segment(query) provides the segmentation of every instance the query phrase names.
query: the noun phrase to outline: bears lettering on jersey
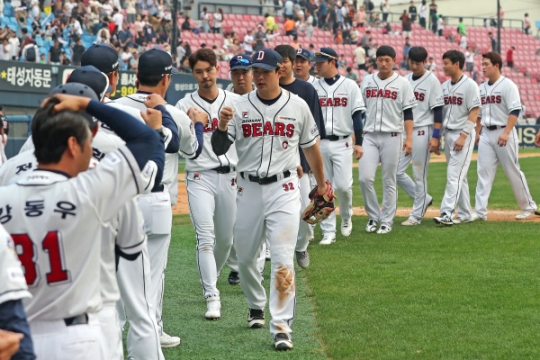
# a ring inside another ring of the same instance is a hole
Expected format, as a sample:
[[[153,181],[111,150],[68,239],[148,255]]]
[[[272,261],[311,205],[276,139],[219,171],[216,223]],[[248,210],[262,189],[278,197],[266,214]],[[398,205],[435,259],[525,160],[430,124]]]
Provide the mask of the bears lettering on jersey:
[[[204,133],[211,132],[215,131],[215,130],[218,126],[218,122],[219,122],[217,118],[213,118],[212,120],[207,123],[204,129]]]
[[[489,104],[500,104],[502,101],[502,97],[499,95],[496,96],[492,95],[490,96],[483,96],[481,97],[481,101],[482,105]]]
[[[458,96],[446,96],[445,95],[444,100],[445,105],[459,105],[459,106],[463,104],[463,98]]]
[[[348,98],[344,97],[341,98],[337,97],[335,98],[321,98],[319,99],[321,108],[322,107],[346,107],[348,102]]]
[[[421,101],[421,102],[425,101],[425,93],[415,92],[414,93],[415,97],[417,101]]]
[[[366,98],[376,98],[380,97],[395,100],[397,100],[398,93],[397,91],[393,91],[380,89],[379,90],[375,89],[367,89],[366,92]]]
[[[267,136],[282,136],[290,138],[294,135],[295,128],[294,124],[286,124],[282,122],[275,122],[273,126],[271,122],[267,121],[264,125],[260,122],[254,123],[242,123],[242,129],[244,138],[256,137]]]

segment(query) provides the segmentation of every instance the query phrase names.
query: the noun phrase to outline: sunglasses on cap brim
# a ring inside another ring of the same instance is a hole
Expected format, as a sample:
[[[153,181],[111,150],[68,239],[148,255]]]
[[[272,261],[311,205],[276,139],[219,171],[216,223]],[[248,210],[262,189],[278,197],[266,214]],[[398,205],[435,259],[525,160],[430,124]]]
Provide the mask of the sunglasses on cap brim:
[[[241,59],[235,58],[230,61],[230,67],[242,66],[249,67],[252,65],[250,60],[242,58]]]
[[[317,52],[313,55],[315,55],[315,57],[328,57],[328,58],[337,60],[337,57],[334,56],[326,53],[324,52]]]

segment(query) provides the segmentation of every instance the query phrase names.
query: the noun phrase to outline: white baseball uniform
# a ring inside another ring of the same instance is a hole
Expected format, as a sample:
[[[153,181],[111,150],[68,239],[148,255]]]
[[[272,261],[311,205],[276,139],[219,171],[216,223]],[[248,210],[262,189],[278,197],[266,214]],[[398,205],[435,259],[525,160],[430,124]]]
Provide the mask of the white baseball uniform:
[[[307,80],[305,80],[309,83],[313,83],[312,84],[319,79],[317,79],[317,78],[311,75],[309,75]]]
[[[26,281],[33,298],[25,301],[25,308],[30,324],[37,356],[44,359],[57,358],[103,359],[110,357],[103,353],[102,336],[97,312],[102,308],[100,272],[102,224],[113,220],[123,206],[146,186],[145,180],[134,157],[125,146],[106,156],[96,168],[71,179],[66,174],[43,170],[36,170],[23,177],[13,185],[0,188],[0,222],[12,236],[21,262],[24,267]],[[114,196],[115,202],[109,202]]]
[[[265,289],[261,283],[262,278],[257,266],[257,259],[266,237],[270,243],[271,259],[270,312],[272,316],[270,330],[272,334],[292,332],[290,326],[294,317],[295,293],[294,253],[299,228],[298,215],[301,210],[300,195],[296,170],[300,164],[298,147],[306,148],[315,145],[319,136],[317,127],[305,100],[283,89],[280,97],[274,104],[266,105],[257,97],[256,90],[239,99],[233,106],[234,115],[228,126],[228,139],[235,143],[238,154],[238,177],[237,218],[234,227],[234,246],[238,255],[241,286],[250,309],[264,310],[267,301]]]
[[[197,241],[197,262],[205,299],[219,296],[219,291],[216,286],[218,274],[227,260],[233,241],[233,229],[236,213],[236,167],[238,159],[235,148],[231,147],[226,154],[217,157],[213,152],[211,142],[211,136],[218,124],[219,113],[223,107],[232,106],[241,96],[218,89],[218,97],[212,102],[204,99],[195,91],[179,101],[175,106],[186,112],[193,106],[207,113],[209,121],[204,131],[204,147],[202,152],[196,160],[186,159],[186,183],[191,220],[195,228]]]
[[[397,209],[397,173],[403,141],[404,123],[403,112],[408,109],[414,108],[417,103],[409,81],[395,73],[382,81],[377,73],[364,77],[361,87],[362,94],[366,105],[366,115],[363,129],[364,133],[363,149],[364,153],[358,165],[360,187],[364,199],[364,203],[369,219],[392,228],[394,215]],[[377,197],[373,184],[379,163],[382,164],[383,198],[382,209],[379,208]]]
[[[15,245],[11,238],[2,225],[0,225],[0,277],[2,280],[0,283],[0,304],[7,302],[7,301],[20,300],[31,297],[30,293],[28,290],[23,270],[15,249]]]
[[[319,79],[312,83],[318,94],[323,116],[327,138],[321,140],[320,149],[323,160],[325,177],[331,182],[339,203],[341,219],[349,221],[353,215],[352,210],[353,181],[352,174],[352,158],[354,146],[351,136],[354,132],[352,116],[355,112],[365,110],[364,100],[356,83],[348,78],[341,77],[330,86],[324,79]],[[330,216],[321,222],[321,228],[324,234],[336,234],[336,215],[333,211]]]
[[[410,217],[420,221],[429,205],[432,201],[432,197],[427,193],[427,181],[428,167],[430,158],[429,145],[433,133],[434,113],[433,109],[445,105],[440,82],[432,72],[427,71],[419,78],[414,80],[412,72],[404,77],[410,82],[418,106],[413,108],[414,126],[413,130],[412,149],[411,154],[407,155],[402,151],[398,168],[397,179],[397,184],[404,189],[407,194],[414,200],[413,207]],[[414,182],[405,172],[412,160]]]
[[[515,128],[509,134],[506,146],[498,146],[498,139],[507,125],[509,115],[512,111],[521,110],[519,91],[515,83],[502,75],[495,83],[490,85],[488,80],[479,86],[480,95],[482,106],[479,115],[481,119],[482,129],[478,149],[478,181],[476,191],[476,198],[475,213],[485,220],[488,213],[487,209],[488,201],[499,162],[509,180],[516,199],[521,210],[532,212],[537,211],[537,205],[532,198],[526,179],[520,168],[518,157],[519,140]]]
[[[458,218],[462,219],[469,219],[472,214],[467,176],[468,171],[474,147],[475,137],[474,127],[467,138],[461,151],[454,151],[454,145],[456,141],[465,127],[470,111],[475,108],[480,106],[479,87],[472,79],[465,75],[463,75],[455,85],[449,80],[443,83],[442,87],[445,105],[443,111],[444,116],[443,123],[445,142],[444,146],[446,159],[448,164],[447,173],[447,182],[445,192],[440,208],[441,215],[446,214],[453,217],[457,205],[459,208]]]

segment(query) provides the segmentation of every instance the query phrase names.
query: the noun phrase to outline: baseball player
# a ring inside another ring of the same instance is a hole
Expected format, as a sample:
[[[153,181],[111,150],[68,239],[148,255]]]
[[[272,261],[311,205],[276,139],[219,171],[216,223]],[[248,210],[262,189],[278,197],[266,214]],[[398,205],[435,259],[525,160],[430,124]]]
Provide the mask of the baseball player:
[[[444,102],[440,82],[434,74],[424,68],[428,54],[426,49],[422,47],[411,47],[409,54],[409,65],[412,72],[405,77],[410,83],[418,105],[413,108],[414,125],[413,129],[412,150],[410,156],[402,152],[398,168],[397,183],[414,200],[413,209],[409,217],[402,225],[409,226],[419,225],[427,209],[432,204],[433,198],[427,193],[427,176],[430,157],[429,148],[433,132],[439,134],[442,123],[442,113]],[[412,160],[414,182],[405,172]]]
[[[289,45],[279,45],[274,49],[283,59],[282,65],[283,73],[279,80],[280,87],[297,95],[305,101],[310,109],[315,122],[318,128],[320,139],[326,139],[326,134],[318,95],[312,85],[302,80],[293,78],[293,62],[296,56],[294,48]],[[300,219],[299,232],[295,251],[297,262],[301,268],[308,268],[310,261],[310,257],[307,249],[309,244],[309,240],[313,237],[313,230],[310,224]],[[303,152],[300,147],[299,151],[300,157],[300,165],[297,170],[298,174],[302,205],[302,209],[306,208],[310,202],[309,194],[312,188],[309,175],[310,168]]]
[[[203,289],[203,295],[207,303],[206,319],[214,320],[221,318],[221,308],[220,293],[216,286],[218,274],[227,260],[233,241],[233,228],[236,211],[236,174],[237,156],[235,148],[231,147],[227,152],[218,156],[212,151],[210,141],[212,133],[217,128],[219,113],[223,107],[231,106],[240,96],[225,91],[218,88],[216,82],[218,72],[217,57],[211,49],[200,49],[189,56],[189,62],[192,73],[199,86],[198,90],[181,99],[175,106],[186,112],[191,108],[196,108],[204,112],[210,120],[205,129],[205,140],[204,149],[198,159],[194,160],[186,159],[186,182],[190,215],[195,228],[197,241],[197,261]]]
[[[395,50],[389,46],[382,46],[377,49],[376,60],[379,72],[364,77],[361,87],[366,106],[366,115],[364,127],[364,153],[358,164],[360,186],[369,220],[365,230],[370,233],[385,234],[392,230],[393,221],[397,207],[397,173],[402,151],[404,156],[409,156],[412,150],[412,132],[414,124],[413,109],[417,104],[410,82],[392,71],[396,56]],[[382,165],[383,201],[380,209],[373,184],[379,163]],[[403,141],[403,133],[404,129],[407,137]],[[378,222],[380,226],[377,231]]]
[[[277,350],[287,350],[293,347],[290,335],[294,314],[295,296],[294,252],[299,228],[298,215],[301,209],[297,170],[299,163],[298,146],[301,146],[315,176],[320,191],[326,191],[322,161],[318,146],[318,130],[307,104],[299,97],[279,87],[279,78],[282,72],[282,57],[271,49],[262,49],[252,56],[253,73],[257,90],[242,97],[231,107],[222,108],[217,130],[212,133],[212,147],[217,156],[223,156],[235,142],[238,153],[238,211],[234,229],[235,247],[238,255],[241,285],[249,306],[248,325],[252,328],[261,328],[264,324],[264,310],[266,303],[266,296],[256,259],[261,250],[265,236],[269,239],[272,253],[270,295],[270,312],[272,316],[270,331],[274,339],[274,345]]]
[[[154,302],[157,313],[156,320],[160,329],[162,329],[162,310],[164,286],[164,274],[167,262],[168,250],[171,238],[172,218],[171,202],[177,202],[178,175],[178,153],[169,151],[165,163],[163,185],[166,192],[161,189],[154,190],[152,194],[139,197],[139,203],[145,219],[145,227],[148,237],[151,271],[151,293],[154,297]],[[164,97],[171,81],[172,57],[166,52],[161,50],[153,49],[142,54],[139,60],[139,67],[137,73],[137,78],[139,86],[136,94],[127,96],[119,99],[114,102],[144,111],[147,107],[143,104],[149,94],[156,93]],[[206,115],[195,126],[197,138],[193,140],[192,122],[184,112],[171,105],[166,105],[166,109],[170,112],[175,121],[174,125],[178,130],[170,128],[171,131],[176,131],[176,135],[181,137],[179,147],[184,156],[189,159],[196,159],[201,153],[202,149],[204,120],[206,122]],[[163,343],[164,347],[170,347],[178,345],[174,343],[169,344]],[[194,149],[194,144],[200,143],[198,148]],[[170,196],[171,191],[174,195],[174,199]]]
[[[326,138],[322,139],[320,147],[323,159],[325,173],[331,182],[338,199],[341,218],[341,232],[344,237],[348,237],[352,231],[352,188],[353,184],[352,171],[352,159],[353,151],[359,159],[362,153],[362,114],[365,109],[364,101],[357,84],[353,81],[338,74],[337,66],[338,56],[332,48],[323,48],[315,54],[316,69],[321,78],[312,83],[318,94],[326,131]],[[320,245],[329,245],[336,241],[336,216],[334,211],[329,217],[321,222],[321,227],[323,235]],[[351,138],[354,133],[355,139]]]
[[[5,147],[7,144],[7,138],[9,131],[9,127],[8,122],[6,117],[3,113],[3,108],[0,104],[0,166],[5,162],[7,161],[7,158],[5,154]]]
[[[22,300],[32,297],[28,291],[23,270],[19,261],[17,255],[13,241],[1,224],[0,226],[0,276],[2,280],[0,283],[0,338],[4,337],[8,331],[12,336],[16,338],[14,342],[17,346],[12,348],[9,354],[0,345],[0,359],[20,359],[35,359],[33,344]]]
[[[312,65],[312,55],[310,51],[306,49],[300,48],[296,50],[296,55],[294,61],[294,76],[299,79],[306,81],[309,83],[313,83],[318,79],[310,74],[310,72]]]
[[[443,68],[446,75],[452,78],[442,84],[444,100],[444,117],[443,124],[445,140],[445,154],[448,165],[447,172],[447,183],[440,210],[440,216],[434,218],[435,223],[449,226],[466,222],[470,222],[472,213],[467,176],[474,146],[476,121],[478,116],[480,105],[479,89],[477,84],[462,72],[465,61],[464,54],[456,50],[450,50],[443,54]],[[434,140],[431,144],[430,151],[434,152],[439,149],[439,141]],[[456,206],[459,207],[458,217],[453,219]],[[432,139],[436,139],[436,133]]]
[[[488,80],[480,85],[480,97],[482,106],[479,112],[476,128],[476,136],[478,144],[478,159],[477,164],[478,178],[475,207],[472,220],[482,219],[487,221],[487,204],[499,162],[508,178],[521,211],[516,217],[517,220],[523,220],[528,218],[539,209],[531,196],[526,179],[520,168],[518,157],[518,150],[519,142],[515,127],[521,106],[519,91],[515,83],[506,77],[501,75],[502,61],[501,56],[494,52],[483,53],[482,66],[483,73]]]
[[[127,114],[90,99],[65,95],[57,95],[52,99],[47,101],[33,118],[32,129],[38,168],[13,185],[0,188],[0,220],[15,242],[20,261],[24,267],[26,281],[33,298],[24,301],[38,358],[53,359],[61,355],[67,358],[90,359],[110,358],[105,352],[97,313],[102,305],[100,294],[100,256],[102,224],[113,219],[124,205],[147,186],[145,165],[151,158],[162,170],[163,162],[163,142],[153,130]],[[74,113],[85,109],[89,115],[103,121],[124,139],[126,145],[108,155],[91,171],[80,173],[88,168],[92,154],[91,139],[88,123],[90,118],[81,113]],[[161,126],[159,111],[148,112],[144,117],[156,128]]]

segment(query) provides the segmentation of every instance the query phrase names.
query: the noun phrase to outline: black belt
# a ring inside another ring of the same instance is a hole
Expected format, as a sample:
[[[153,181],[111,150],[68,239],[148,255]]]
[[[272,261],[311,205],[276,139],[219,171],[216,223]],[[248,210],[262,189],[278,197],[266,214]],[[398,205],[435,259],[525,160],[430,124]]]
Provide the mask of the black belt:
[[[350,136],[341,136],[331,135],[327,135],[326,138],[327,140],[332,141],[336,141],[340,140],[345,139]]]
[[[161,184],[157,186],[153,186],[155,187],[150,191],[153,193],[163,192],[164,190],[164,186],[165,185]]]
[[[215,171],[220,174],[227,174],[231,172],[231,171],[235,171],[235,169],[234,167],[226,166],[221,166],[223,167],[218,167],[211,170]]]
[[[256,176],[248,175],[248,180],[252,182],[255,182],[261,185],[265,185],[277,182],[278,181],[278,177],[279,176],[275,175],[269,177],[265,177],[261,178]],[[287,178],[291,176],[291,171],[287,170],[283,172],[283,178]],[[240,174],[243,179],[245,179],[245,173],[240,173]]]
[[[69,318],[65,318],[64,321],[66,326],[72,326],[79,325],[88,324],[88,316],[85,312],[85,314],[80,315]]]
[[[500,126],[494,125],[492,126],[485,126],[486,129],[491,130],[495,130],[499,129],[506,128],[506,126]]]

